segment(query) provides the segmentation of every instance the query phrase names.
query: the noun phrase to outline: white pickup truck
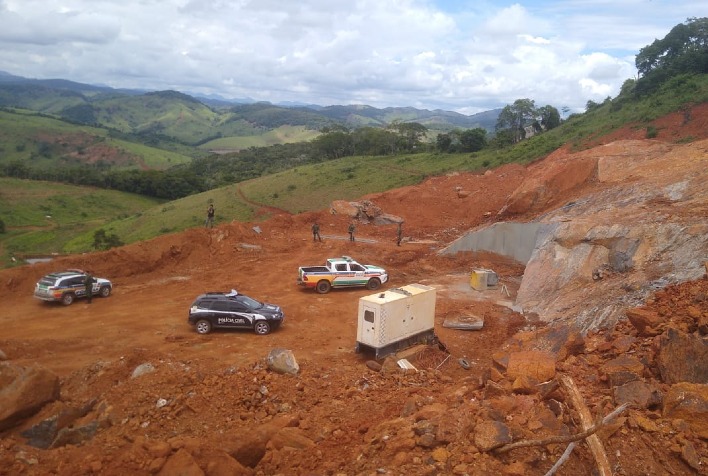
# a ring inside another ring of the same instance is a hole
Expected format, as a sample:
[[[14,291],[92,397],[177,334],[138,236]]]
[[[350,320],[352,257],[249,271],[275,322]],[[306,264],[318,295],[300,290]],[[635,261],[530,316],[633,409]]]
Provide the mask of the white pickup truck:
[[[298,285],[308,288],[313,288],[319,293],[324,294],[328,292],[334,287],[341,287],[364,286],[370,290],[378,289],[382,283],[388,282],[388,275],[385,269],[377,266],[360,264],[347,255],[340,258],[329,258],[323,266],[300,267],[297,281]]]

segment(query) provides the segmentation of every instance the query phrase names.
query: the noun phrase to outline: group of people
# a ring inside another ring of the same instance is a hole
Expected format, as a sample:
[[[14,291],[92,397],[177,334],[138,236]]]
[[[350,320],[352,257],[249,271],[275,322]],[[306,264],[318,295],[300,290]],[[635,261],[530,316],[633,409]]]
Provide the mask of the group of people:
[[[205,222],[205,228],[213,228],[214,223],[215,210],[213,204],[210,204],[207,210],[207,214]],[[313,236],[313,241],[318,242],[323,242],[320,233],[320,224],[316,221],[312,224],[311,229]],[[354,243],[356,228],[354,222],[350,222],[348,227],[349,241]],[[401,246],[402,236],[402,223],[398,223],[397,232],[397,246]]]
[[[313,234],[313,241],[318,242],[323,242],[320,233],[320,224],[316,221],[311,225],[311,230]],[[355,239],[354,235],[356,230],[355,222],[350,222],[348,227],[349,241],[354,243]],[[402,223],[398,223],[397,232],[397,246],[401,245],[403,234],[402,227]]]

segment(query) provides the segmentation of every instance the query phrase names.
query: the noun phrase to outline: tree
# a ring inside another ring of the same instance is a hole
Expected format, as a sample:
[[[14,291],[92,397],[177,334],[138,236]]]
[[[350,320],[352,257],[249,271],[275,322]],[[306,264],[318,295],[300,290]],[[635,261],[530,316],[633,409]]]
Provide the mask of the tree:
[[[352,133],[353,153],[357,155],[387,155],[390,151],[390,144],[396,141],[396,136],[394,132],[375,127],[369,127],[356,128]]]
[[[518,142],[524,138],[524,127],[533,123],[537,115],[534,101],[530,99],[517,99],[512,105],[508,105],[504,107],[498,117],[496,127],[496,131],[505,130],[510,130],[513,142],[514,143]]]
[[[588,100],[586,104],[586,112],[596,109],[601,105],[591,100]]]
[[[404,122],[394,121],[391,125],[392,128],[397,131],[399,135],[403,138],[406,149],[411,151],[421,144],[422,138],[424,138],[428,130],[426,127],[419,123],[415,122]]]
[[[637,82],[636,92],[642,94],[651,92],[672,77],[681,74],[703,74],[708,73],[708,18],[697,18],[690,18],[684,23],[677,25],[661,40],[657,39],[651,44],[641,49],[635,58],[635,63],[640,77]]]
[[[619,96],[630,96],[634,90],[636,86],[637,81],[634,79],[629,79],[625,80],[620,89],[620,93]]]
[[[121,246],[124,244],[119,238],[116,234],[107,234],[105,230],[99,229],[94,232],[94,241],[93,245],[94,249],[101,250],[107,250],[114,247]]]
[[[324,133],[313,140],[312,143],[316,150],[326,159],[337,159],[351,154],[352,142],[351,134],[347,131],[337,130],[332,130],[332,131]]]
[[[452,143],[452,139],[450,135],[451,134],[439,133],[436,138],[436,148],[442,152],[448,152],[450,149]]]
[[[460,145],[463,152],[475,152],[483,149],[487,145],[486,130],[481,128],[472,129],[466,130],[460,134]]]
[[[550,130],[554,128],[559,126],[561,121],[559,111],[554,107],[550,105],[547,105],[539,108],[538,112],[540,117],[540,123],[542,127],[546,130]]]

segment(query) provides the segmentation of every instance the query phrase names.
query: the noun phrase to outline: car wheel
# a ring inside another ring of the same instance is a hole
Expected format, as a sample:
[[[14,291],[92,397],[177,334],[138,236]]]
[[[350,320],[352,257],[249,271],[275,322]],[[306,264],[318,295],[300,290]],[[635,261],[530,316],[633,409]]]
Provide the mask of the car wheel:
[[[196,322],[196,332],[199,334],[207,334],[211,332],[212,325],[209,321],[202,319]]]
[[[254,329],[256,334],[261,335],[265,335],[269,333],[270,333],[271,328],[267,321],[257,321],[255,324]]]
[[[66,306],[70,305],[74,302],[75,298],[74,294],[72,293],[65,293],[62,297],[61,302]]]
[[[372,290],[378,289],[381,285],[381,281],[377,278],[371,278],[367,283],[366,285],[367,289]]]
[[[319,294],[325,294],[329,292],[331,288],[331,283],[326,280],[322,280],[317,283],[316,289]]]
[[[111,288],[107,286],[103,286],[105,287],[101,287],[99,291],[99,295],[104,298],[108,297],[111,293]]]

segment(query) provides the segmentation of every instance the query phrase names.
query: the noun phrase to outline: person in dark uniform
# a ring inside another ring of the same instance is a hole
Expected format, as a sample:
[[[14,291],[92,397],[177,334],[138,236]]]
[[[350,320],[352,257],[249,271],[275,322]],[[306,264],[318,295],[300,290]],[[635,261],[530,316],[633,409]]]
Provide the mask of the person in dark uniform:
[[[93,277],[92,276],[90,272],[87,272],[84,281],[86,299],[88,304],[91,304],[92,300]]]
[[[356,228],[353,222],[352,222],[349,224],[348,231],[350,239],[348,239],[352,242],[354,242],[355,241],[354,234]]]
[[[397,246],[399,246],[401,245],[402,235],[402,223],[400,223],[398,224],[397,235]]]
[[[205,227],[209,228],[213,227],[215,211],[213,204],[210,204],[207,211],[207,217],[205,223]]]
[[[322,242],[322,240],[320,236],[320,226],[318,222],[314,222],[311,228],[312,229],[313,237],[313,241],[317,241]]]

